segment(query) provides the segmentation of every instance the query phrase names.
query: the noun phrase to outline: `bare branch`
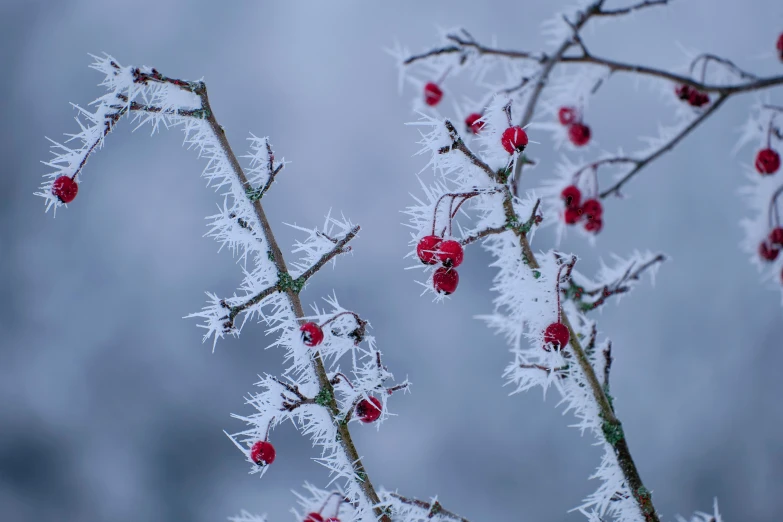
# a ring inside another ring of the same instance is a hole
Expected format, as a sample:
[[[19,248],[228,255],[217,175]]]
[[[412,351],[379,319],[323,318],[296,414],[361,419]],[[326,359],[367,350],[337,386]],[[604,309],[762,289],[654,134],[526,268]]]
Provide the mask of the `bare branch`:
[[[609,188],[600,193],[600,198],[605,198],[613,193],[618,194],[622,186],[627,182],[647,165],[668,151],[669,151],[712,114],[728,99],[729,95],[721,95],[703,112],[688,125],[678,134],[665,144],[654,152],[643,158],[632,160],[636,164],[635,167]]]
[[[495,180],[497,176],[495,172],[482,160],[468,149],[455,127],[449,120],[445,120],[444,124],[449,132],[450,137],[453,141],[451,145],[443,147],[437,151],[441,154],[445,154],[454,150],[458,150],[464,154],[474,165],[482,169],[491,179]]]
[[[669,0],[644,0],[638,4],[623,8],[608,10],[600,9],[594,16],[604,16],[608,17],[613,16],[618,16],[628,14],[634,11],[649,7],[664,5],[668,4]]]

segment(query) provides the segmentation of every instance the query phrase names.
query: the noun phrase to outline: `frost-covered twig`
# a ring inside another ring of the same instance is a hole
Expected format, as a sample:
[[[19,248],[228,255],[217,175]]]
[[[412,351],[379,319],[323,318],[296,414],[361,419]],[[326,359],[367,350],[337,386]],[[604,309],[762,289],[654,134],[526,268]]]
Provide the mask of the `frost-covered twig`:
[[[346,481],[347,493],[354,503],[356,520],[391,521],[360,459],[348,428],[345,408],[356,408],[357,400],[375,390],[390,392],[407,388],[407,381],[389,389],[381,384],[392,375],[380,364],[380,353],[373,348],[373,340],[364,334],[366,323],[353,313],[359,323],[355,343],[342,344],[340,335],[331,336],[321,349],[309,350],[299,340],[299,327],[307,319],[299,295],[308,278],[336,256],[351,249],[347,245],[358,233],[360,227],[328,217],[323,231],[304,229],[310,233],[308,240],[297,245],[295,251],[305,251],[304,260],[294,264],[296,273],[289,269],[260,201],[282,168],[284,163],[276,162],[269,140],[251,137],[250,169],[246,173],[241,166],[211,108],[205,83],[180,80],[163,75],[155,69],[120,66],[112,57],[97,58],[92,67],[105,74],[104,83],[109,92],[94,103],[98,107],[94,113],[78,108],[90,125],[81,124],[82,132],[71,138],[81,140],[83,147],[73,150],[55,142],[59,153],[48,164],[56,169],[46,177],[60,179],[67,176],[74,183],[90,155],[102,145],[103,140],[122,116],[131,114],[154,127],[183,125],[187,142],[209,161],[203,175],[220,187],[227,186],[226,201],[220,213],[213,217],[211,235],[234,249],[241,249],[244,261],[252,254],[255,268],[246,272],[243,287],[247,296],[222,299],[212,296],[212,304],[202,312],[188,316],[208,319],[205,328],[218,339],[228,330],[237,335],[232,323],[239,312],[260,315],[272,331],[281,334],[276,344],[285,346],[295,363],[286,370],[294,377],[290,383],[271,375],[259,383],[267,389],[248,400],[260,413],[243,419],[254,427],[240,434],[255,442],[252,451],[247,451],[232,437],[235,443],[263,474],[274,460],[275,452],[268,440],[270,429],[284,420],[299,419],[303,432],[313,434],[313,442],[323,447],[322,462]],[[357,377],[356,388],[347,394],[335,389],[326,367],[323,357],[336,357],[348,350],[353,351],[354,372]],[[46,198],[48,207],[62,205],[64,201],[54,182],[45,182],[39,195]],[[380,416],[383,403],[372,397],[378,409],[361,420],[368,422]],[[325,324],[346,313],[332,300],[335,311]],[[357,344],[366,339],[371,347],[365,351]],[[329,231],[335,227],[343,230],[338,237]],[[363,366],[358,362],[368,356],[372,362]],[[75,190],[67,199],[73,201]],[[338,333],[343,326],[335,325]]]
[[[417,518],[410,517],[414,520],[427,520],[435,518],[441,519],[454,520],[461,522],[469,522],[469,520],[443,508],[441,504],[436,500],[429,502],[403,496],[396,493],[388,493],[388,496],[400,503],[420,511],[421,518]]]

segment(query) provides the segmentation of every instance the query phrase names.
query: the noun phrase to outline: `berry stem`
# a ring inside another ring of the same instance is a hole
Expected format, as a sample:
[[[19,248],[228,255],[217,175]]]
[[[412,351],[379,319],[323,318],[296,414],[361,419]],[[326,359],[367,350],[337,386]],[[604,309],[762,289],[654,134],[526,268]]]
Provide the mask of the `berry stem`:
[[[268,440],[270,430],[273,422],[274,422],[275,418],[274,416],[270,421],[267,428],[264,441],[267,442]]]
[[[326,325],[335,320],[339,317],[345,315],[352,315],[356,320],[359,325],[361,325],[365,323],[357,314],[351,311],[345,311],[337,314],[332,317],[320,325],[318,326],[323,329]]]
[[[453,66],[449,66],[444,72],[441,76],[437,82],[437,85],[441,86],[443,82],[451,71]]]
[[[354,387],[350,381],[343,373],[339,372],[337,372],[336,374],[335,372],[335,377],[330,381],[333,385],[340,381],[337,378],[337,376],[343,377],[342,378],[346,384],[347,384],[352,388],[350,389],[354,389]]]
[[[783,192],[783,185],[781,185],[773,194],[771,198],[769,210],[769,216],[768,221],[771,228],[776,226],[780,226],[780,218],[778,213],[777,204],[777,199]],[[773,219],[773,212],[774,214],[774,222]]]
[[[337,509],[339,513],[339,507],[343,501],[344,499],[343,495],[339,492],[333,491],[327,496],[318,512],[321,515],[326,506],[328,502],[332,497],[336,495],[337,496],[341,498],[338,502],[338,507]],[[337,513],[335,513],[335,518],[337,515]]]

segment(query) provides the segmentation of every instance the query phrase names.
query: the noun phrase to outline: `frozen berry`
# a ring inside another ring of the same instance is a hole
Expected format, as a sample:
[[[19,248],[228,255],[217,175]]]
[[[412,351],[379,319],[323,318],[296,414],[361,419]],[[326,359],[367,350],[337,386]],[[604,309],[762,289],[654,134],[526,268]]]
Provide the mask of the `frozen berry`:
[[[575,108],[571,107],[561,107],[558,112],[558,119],[562,125],[569,125],[577,121],[577,112]]]
[[[581,201],[581,191],[574,185],[569,185],[561,192],[561,196],[565,203],[566,208],[576,208],[580,207]]]
[[[584,227],[586,231],[592,233],[596,234],[600,232],[603,224],[601,219],[593,219],[595,220],[590,220],[585,223]]]
[[[569,139],[575,146],[580,147],[585,145],[589,142],[591,135],[591,131],[589,127],[581,123],[576,123],[569,126],[568,131],[568,135]]]
[[[544,348],[549,351],[548,345],[550,344],[557,350],[558,350],[564,347],[568,344],[570,337],[569,332],[566,326],[559,322],[548,325],[544,332],[544,341],[545,345]]]
[[[331,518],[327,518],[325,522],[340,522],[339,518],[335,517],[329,517]]]
[[[456,268],[462,263],[464,256],[463,248],[459,242],[454,240],[444,240],[438,247],[437,255],[444,266]]]
[[[303,522],[324,522],[324,520],[321,514],[317,512],[312,512],[307,515]]]
[[[438,263],[437,254],[438,247],[442,240],[440,237],[433,235],[429,235],[421,239],[418,243],[416,251],[419,258],[424,264],[434,264]]]
[[[324,338],[324,334],[320,326],[313,322],[307,322],[301,326],[300,331],[302,332],[301,337],[304,344],[309,347],[314,347],[320,344]]]
[[[434,106],[438,104],[441,100],[443,96],[443,92],[439,86],[432,82],[430,82],[425,85],[424,89],[424,93],[425,103],[430,106]]]
[[[774,261],[777,257],[780,251],[781,250],[771,245],[766,241],[760,243],[758,252],[760,256],[763,260],[770,261]]]
[[[783,61],[783,33],[781,33],[777,41],[776,45],[776,49],[778,53],[780,60]]]
[[[583,214],[584,214],[588,221],[596,220],[600,220],[602,217],[603,209],[601,204],[599,200],[595,199],[587,199],[583,204],[581,208]]]
[[[433,284],[434,288],[438,293],[442,293],[446,295],[452,294],[458,286],[459,278],[457,271],[452,268],[440,267],[435,272],[433,276]]]
[[[769,237],[769,241],[772,245],[776,245],[783,246],[783,227],[776,227],[770,232]]]
[[[251,458],[257,465],[262,466],[271,464],[274,462],[276,454],[275,450],[272,444],[266,441],[256,441],[251,449]]]
[[[757,154],[755,162],[755,167],[758,172],[765,175],[775,173],[780,168],[781,162],[780,155],[774,150],[770,148],[766,148],[759,151]]]
[[[564,212],[564,220],[566,224],[571,225],[575,224],[582,218],[581,208],[572,207],[570,208],[566,208]]]
[[[74,200],[78,192],[78,185],[71,177],[63,175],[57,178],[52,185],[52,194],[56,196],[62,203],[69,203]]]
[[[708,95],[697,90],[691,90],[688,101],[690,105],[696,107],[700,107],[709,103],[710,99]]]
[[[472,113],[466,117],[465,122],[467,128],[474,134],[478,134],[485,124],[485,123],[482,119],[482,115],[478,113]]]
[[[382,410],[382,406],[380,400],[375,397],[370,397],[370,400],[365,399],[359,402],[356,407],[356,414],[361,422],[368,423],[374,422],[380,417]]]
[[[676,86],[675,93],[680,100],[684,101],[688,101],[690,97],[692,90],[690,86],[684,84],[677,87]]]
[[[516,150],[522,152],[528,143],[528,137],[524,129],[518,126],[513,126],[506,129],[503,133],[501,139],[501,143],[505,150],[511,154]]]

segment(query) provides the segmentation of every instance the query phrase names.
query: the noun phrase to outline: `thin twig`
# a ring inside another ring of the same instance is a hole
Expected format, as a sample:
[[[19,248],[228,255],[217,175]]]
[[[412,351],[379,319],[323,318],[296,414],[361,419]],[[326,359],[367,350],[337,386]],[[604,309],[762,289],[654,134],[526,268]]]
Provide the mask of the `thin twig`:
[[[609,188],[600,193],[600,198],[605,198],[614,193],[619,194],[620,188],[647,165],[665,153],[670,150],[696,128],[720,107],[729,97],[729,95],[720,95],[712,105],[711,105],[680,132],[668,142],[658,149],[644,158],[631,160],[636,164],[635,167]]]
[[[427,512],[427,518],[432,518],[436,515],[461,522],[469,522],[469,520],[443,508],[438,501],[431,503],[413,498],[405,497],[396,493],[390,493],[390,495],[405,504],[418,507]]]
[[[595,14],[595,16],[616,16],[628,14],[634,11],[653,6],[666,5],[670,0],[644,0],[638,4],[624,8],[622,8],[607,10],[602,9]]]

